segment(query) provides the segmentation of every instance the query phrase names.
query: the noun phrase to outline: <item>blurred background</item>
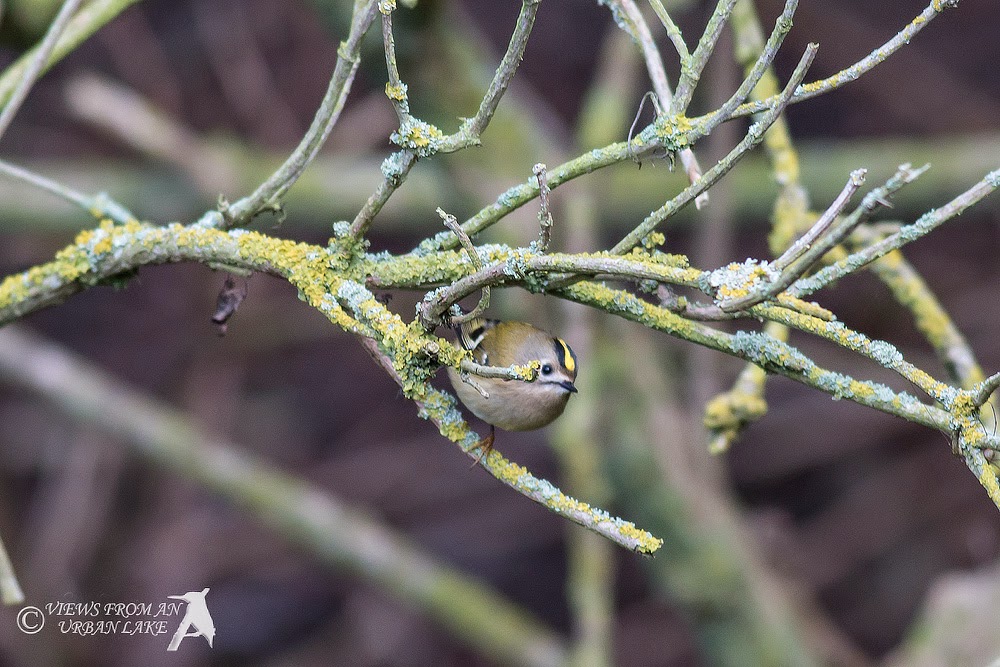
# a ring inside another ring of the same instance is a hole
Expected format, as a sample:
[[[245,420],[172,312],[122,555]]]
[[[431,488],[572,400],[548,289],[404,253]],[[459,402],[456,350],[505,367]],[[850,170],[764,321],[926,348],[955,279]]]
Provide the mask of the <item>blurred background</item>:
[[[198,264],[143,268],[124,291],[100,286],[24,319],[22,326],[95,365],[126,387],[183,413],[197,427],[355,507],[444,567],[497,593],[588,665],[803,664],[790,655],[827,664],[984,664],[1000,653],[995,631],[1000,515],[943,435],[775,377],[767,383],[768,413],[721,456],[710,457],[702,421],[705,401],[733,385],[741,363],[626,322],[516,290],[494,291],[493,317],[522,319],[561,333],[581,358],[580,392],[563,418],[544,432],[498,434],[498,449],[539,476],[664,538],[666,546],[650,561],[603,542],[498,483],[436,433],[357,343],[298,300],[292,287],[264,275],[248,280],[248,297],[221,338],[210,320],[224,276]],[[335,567],[198,484],[139,457],[132,444],[56,406],[0,371],[0,474],[0,529],[29,601],[151,601],[206,587],[218,634],[213,649],[193,638],[168,655],[163,637],[23,635],[12,622],[16,609],[0,610],[0,654],[9,665],[427,665],[500,665],[510,658],[356,568]],[[2,143],[2,156],[90,194],[105,190],[144,220],[191,222],[224,195],[232,201],[254,189],[299,141],[323,95],[350,18],[351,2],[327,0],[146,0],[126,10],[40,80]],[[840,91],[796,105],[787,114],[813,209],[824,210],[856,167],[869,168],[868,184],[880,184],[903,162],[933,165],[926,176],[897,195],[885,220],[909,221],[954,197],[996,167],[1000,148],[1000,4],[967,0],[937,19],[894,58]],[[435,206],[465,219],[529,176],[536,161],[553,166],[592,148],[624,139],[648,82],[638,53],[598,3],[544,0],[517,78],[479,148],[421,161],[372,226],[372,250],[406,251],[441,227]],[[512,31],[521,3],[435,0],[395,13],[397,57],[415,115],[449,132],[474,111]],[[371,30],[346,108],[322,154],[287,198],[287,219],[259,217],[253,227],[268,234],[323,244],[335,221],[352,218],[379,181],[397,118],[384,94],[385,68],[378,28]],[[992,198],[906,250],[989,372],[997,370],[999,200]],[[666,227],[664,251],[688,254],[698,268],[767,255],[768,220],[777,190],[766,156],[759,151],[713,188],[708,208],[686,211]],[[553,192],[556,249],[604,249],[685,184],[662,160],[594,173]],[[924,8],[923,2],[803,1],[776,65],[783,82],[810,40],[821,46],[809,80],[836,73],[884,43]],[[94,220],[49,195],[0,181],[0,276],[46,261]],[[866,272],[817,296],[849,326],[897,345],[915,364],[943,378],[946,372],[887,288]],[[0,61],[5,66],[40,39],[59,2],[9,0],[0,23]],[[742,80],[727,31],[698,89],[690,115],[714,109]],[[903,388],[896,380],[832,346],[794,334],[791,342],[825,366]],[[522,245],[535,238],[537,210],[530,204],[480,238]],[[692,47],[715,3],[666,2]],[[742,138],[743,121],[726,125],[696,147],[702,165],[711,165]],[[388,305],[408,319],[420,294],[394,293]],[[677,60],[654,18],[651,22],[674,82]],[[783,3],[763,0],[756,5],[767,32]]]

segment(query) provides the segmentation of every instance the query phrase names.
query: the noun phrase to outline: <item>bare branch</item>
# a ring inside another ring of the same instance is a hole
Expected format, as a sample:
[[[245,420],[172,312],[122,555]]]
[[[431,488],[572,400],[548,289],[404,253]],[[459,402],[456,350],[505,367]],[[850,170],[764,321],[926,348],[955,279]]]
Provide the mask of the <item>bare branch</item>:
[[[927,170],[928,166],[914,170],[909,164],[901,166],[895,175],[887,181],[885,185],[870,192],[864,197],[861,204],[848,216],[839,221],[834,229],[822,236],[819,243],[805,249],[800,257],[794,264],[776,267],[780,272],[776,280],[764,285],[741,298],[721,300],[719,304],[725,312],[737,312],[772,298],[784,291],[800,278],[828,252],[846,238],[859,225],[866,222],[877,206],[888,206],[888,198],[905,185],[914,181]],[[851,192],[857,189],[853,184],[856,171],[845,189],[824,216],[820,217],[822,223],[828,217],[831,225],[836,219],[836,207],[840,205],[841,199],[846,204],[845,193],[848,198]],[[796,290],[791,296],[800,296]]]
[[[905,226],[895,233],[819,271],[811,277],[801,280],[788,291],[798,297],[811,294],[885,255],[925,235],[992,193],[1000,186],[1000,169],[986,175],[983,179],[947,204],[941,207],[928,212],[913,223]]]
[[[81,4],[81,0],[65,0],[56,16],[47,31],[42,41],[29,64],[0,114],[0,138],[5,133],[11,122],[23,103],[33,85],[40,75],[54,50],[57,42],[62,35],[74,13]]]
[[[637,245],[662,222],[676,213],[725,175],[738,161],[761,142],[768,127],[778,119],[812,62],[819,46],[811,43],[806,49],[777,103],[767,111],[758,122],[752,125],[746,136],[732,151],[695,183],[688,187],[659,209],[651,214],[638,226],[617,244],[613,247],[612,252],[619,254],[627,252]]]
[[[240,227],[245,225],[263,210],[279,210],[281,197],[294,184],[322,147],[341,113],[360,61],[360,41],[374,20],[377,9],[377,0],[367,0],[356,7],[349,36],[338,51],[338,59],[326,93],[309,129],[296,149],[281,166],[249,196],[223,208],[224,227]]]
[[[691,101],[695,88],[698,84],[701,74],[714,51],[717,42],[729,18],[736,0],[718,0],[716,7],[695,50],[689,59],[682,62],[681,72],[674,98],[670,105],[669,113],[673,115],[685,113]]]
[[[931,0],[930,4],[901,31],[886,43],[872,51],[867,57],[827,78],[806,84],[796,91],[789,103],[797,103],[831,91],[858,79],[864,74],[883,62],[905,45],[943,11],[957,5],[960,0]],[[766,99],[741,105],[730,114],[732,118],[756,114],[770,107],[778,101],[777,96]]]
[[[533,168],[533,173],[538,183],[539,191],[540,209],[538,214],[539,226],[539,237],[537,243],[538,250],[543,253],[547,252],[550,243],[553,220],[549,204],[549,196],[550,190],[547,181],[547,173],[546,166],[542,163],[537,163]]]
[[[812,247],[816,240],[827,231],[841,213],[855,192],[863,185],[867,173],[867,169],[858,169],[851,173],[849,180],[839,195],[811,228],[781,255],[773,264],[779,271],[786,268]]]

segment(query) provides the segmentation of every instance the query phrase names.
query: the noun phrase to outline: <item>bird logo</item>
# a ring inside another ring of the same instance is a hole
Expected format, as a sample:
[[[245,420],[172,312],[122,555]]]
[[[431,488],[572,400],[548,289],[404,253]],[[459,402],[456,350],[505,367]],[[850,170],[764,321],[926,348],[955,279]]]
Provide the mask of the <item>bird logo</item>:
[[[167,596],[171,599],[187,601],[187,608],[178,628],[174,634],[167,648],[168,651],[176,651],[184,638],[202,636],[206,639],[210,647],[212,647],[215,634],[215,628],[213,620],[206,603],[206,596],[210,589],[206,588],[201,591],[192,591],[180,596]]]

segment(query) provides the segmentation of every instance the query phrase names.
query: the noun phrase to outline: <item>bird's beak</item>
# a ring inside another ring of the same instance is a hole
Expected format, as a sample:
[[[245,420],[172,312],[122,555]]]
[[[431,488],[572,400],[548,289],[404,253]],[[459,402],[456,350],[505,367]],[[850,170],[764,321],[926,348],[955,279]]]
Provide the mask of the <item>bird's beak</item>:
[[[573,383],[569,381],[563,381],[558,384],[571,393],[578,393],[577,389]]]

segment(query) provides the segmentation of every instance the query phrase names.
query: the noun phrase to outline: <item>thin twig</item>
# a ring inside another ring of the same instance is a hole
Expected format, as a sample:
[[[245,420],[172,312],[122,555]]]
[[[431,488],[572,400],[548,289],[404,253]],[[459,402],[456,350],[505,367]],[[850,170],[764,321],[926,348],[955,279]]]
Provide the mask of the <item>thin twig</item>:
[[[836,89],[859,78],[864,74],[883,62],[905,45],[943,11],[958,4],[958,0],[931,0],[930,4],[903,29],[888,41],[871,52],[867,57],[827,78],[802,85],[795,93],[789,103],[797,103]],[[730,118],[756,114],[768,108],[777,102],[778,97],[772,97],[762,100],[743,104],[734,110]]]
[[[0,138],[4,135],[11,122],[23,103],[33,85],[41,74],[55,48],[56,44],[66,28],[74,13],[81,4],[81,0],[65,0],[29,64],[6,104],[0,116]]]
[[[691,57],[682,63],[680,77],[669,110],[670,115],[682,114],[686,112],[704,69],[729,18],[736,0],[718,0],[716,7],[706,26],[705,30]]]
[[[780,271],[786,268],[808,250],[819,237],[827,231],[841,213],[853,195],[863,184],[867,173],[867,169],[859,169],[852,172],[848,181],[840,193],[812,227],[782,254],[772,265]]]
[[[626,138],[626,142],[630,151],[633,146],[633,138],[635,133],[635,129],[639,122],[647,100],[650,100],[654,110],[654,122],[663,112],[654,91],[646,91],[642,96],[637,110],[630,127]],[[639,158],[633,158],[637,163]]]
[[[663,60],[655,41],[641,12],[633,0],[613,0],[607,4],[618,11],[618,17],[626,19],[625,27],[639,45],[653,89],[665,108],[669,107],[673,99],[673,91],[669,83]]]
[[[104,193],[92,196],[81,193],[53,180],[35,173],[16,165],[0,160],[0,172],[60,198],[79,207],[98,218],[108,218],[118,223],[123,223],[137,218],[123,206]]]
[[[409,117],[409,108],[405,85],[400,78],[396,59],[392,21],[392,7],[387,7],[385,3],[379,2],[379,9],[382,13],[382,32],[388,80],[386,89],[386,93],[393,106],[400,124],[404,124]]]
[[[483,268],[483,262],[470,238],[464,232],[455,217],[438,208],[437,213],[443,220],[445,225],[458,236],[473,266],[477,271]],[[452,315],[449,319],[452,324],[459,324],[470,321],[481,315],[489,307],[490,299],[490,287],[487,285],[482,288],[482,294],[480,300],[474,309],[468,313],[456,315]]]
[[[752,125],[744,139],[724,158],[697,181],[688,187],[659,209],[651,214],[624,238],[612,248],[612,253],[621,254],[627,252],[637,245],[662,222],[680,210],[721,178],[744,156],[761,142],[768,127],[778,119],[812,62],[818,49],[818,44],[809,44],[781,95],[777,104],[770,108],[756,124]]]
[[[404,148],[383,161],[383,179],[377,187],[375,192],[369,197],[352,222],[349,233],[352,238],[359,239],[366,234],[375,217],[391,196],[405,180],[418,158],[416,151],[408,148]]]
[[[517,22],[506,51],[475,116],[465,121],[460,131],[441,140],[438,152],[452,152],[469,146],[478,144],[481,136],[490,122],[502,97],[508,88],[523,55],[541,0],[523,0]]]
[[[976,184],[942,207],[929,211],[912,224],[904,226],[897,232],[822,269],[812,276],[801,280],[788,290],[790,294],[798,297],[807,296],[895,250],[900,248],[917,239],[922,237],[984,198],[1000,187],[1000,169],[988,174]]]
[[[473,373],[463,370],[459,375],[460,379],[463,383],[467,384],[477,391],[483,398],[487,399],[491,398],[489,394],[473,377]]]
[[[377,12],[377,0],[368,0],[364,3],[357,5],[348,39],[338,48],[338,59],[326,93],[310,127],[297,147],[282,165],[249,196],[225,207],[222,218],[226,227],[238,227],[246,225],[254,216],[267,209],[279,209],[281,197],[297,180],[319,151],[339,117],[359,64],[361,40],[373,21]]]
[[[460,369],[466,373],[480,377],[507,380],[531,382],[537,378],[537,368],[534,366],[517,366],[503,367],[483,365],[470,359],[463,359],[460,365]]]
[[[359,211],[352,222],[349,233],[352,238],[359,239],[365,235],[375,217],[398,187],[403,183],[417,160],[417,152],[410,148],[404,148],[383,161],[383,179]],[[411,119],[406,84],[402,82],[398,70],[395,51],[391,15],[393,9],[380,2],[378,7],[382,13],[382,31],[388,79],[386,86],[386,94],[393,106],[401,127]]]
[[[678,54],[680,61],[682,65],[691,57],[680,30],[668,13],[660,0],[649,0],[650,5],[663,25],[668,36]]]
[[[539,251],[543,253],[547,252],[550,244],[553,219],[549,204],[549,196],[550,190],[547,181],[547,170],[545,164],[541,163],[537,163],[533,168],[533,173],[537,181],[539,189],[539,193],[540,209],[538,214],[539,226],[539,236],[536,247]]]
[[[807,248],[794,264],[783,267],[778,267],[781,272],[776,280],[741,298],[722,301],[719,305],[725,312],[738,312],[773,298],[788,288],[800,278],[828,252],[842,241],[861,224],[868,220],[873,211],[879,206],[888,206],[888,198],[905,185],[915,181],[930,165],[914,170],[907,164],[901,166],[894,176],[882,186],[871,191],[864,197],[861,203],[851,214],[840,220],[832,230],[824,235],[817,244]],[[823,217],[831,213],[843,197],[839,197]],[[841,195],[846,193],[852,187],[850,182]],[[830,217],[832,222],[837,219],[834,212]],[[792,296],[800,296],[796,291]]]

